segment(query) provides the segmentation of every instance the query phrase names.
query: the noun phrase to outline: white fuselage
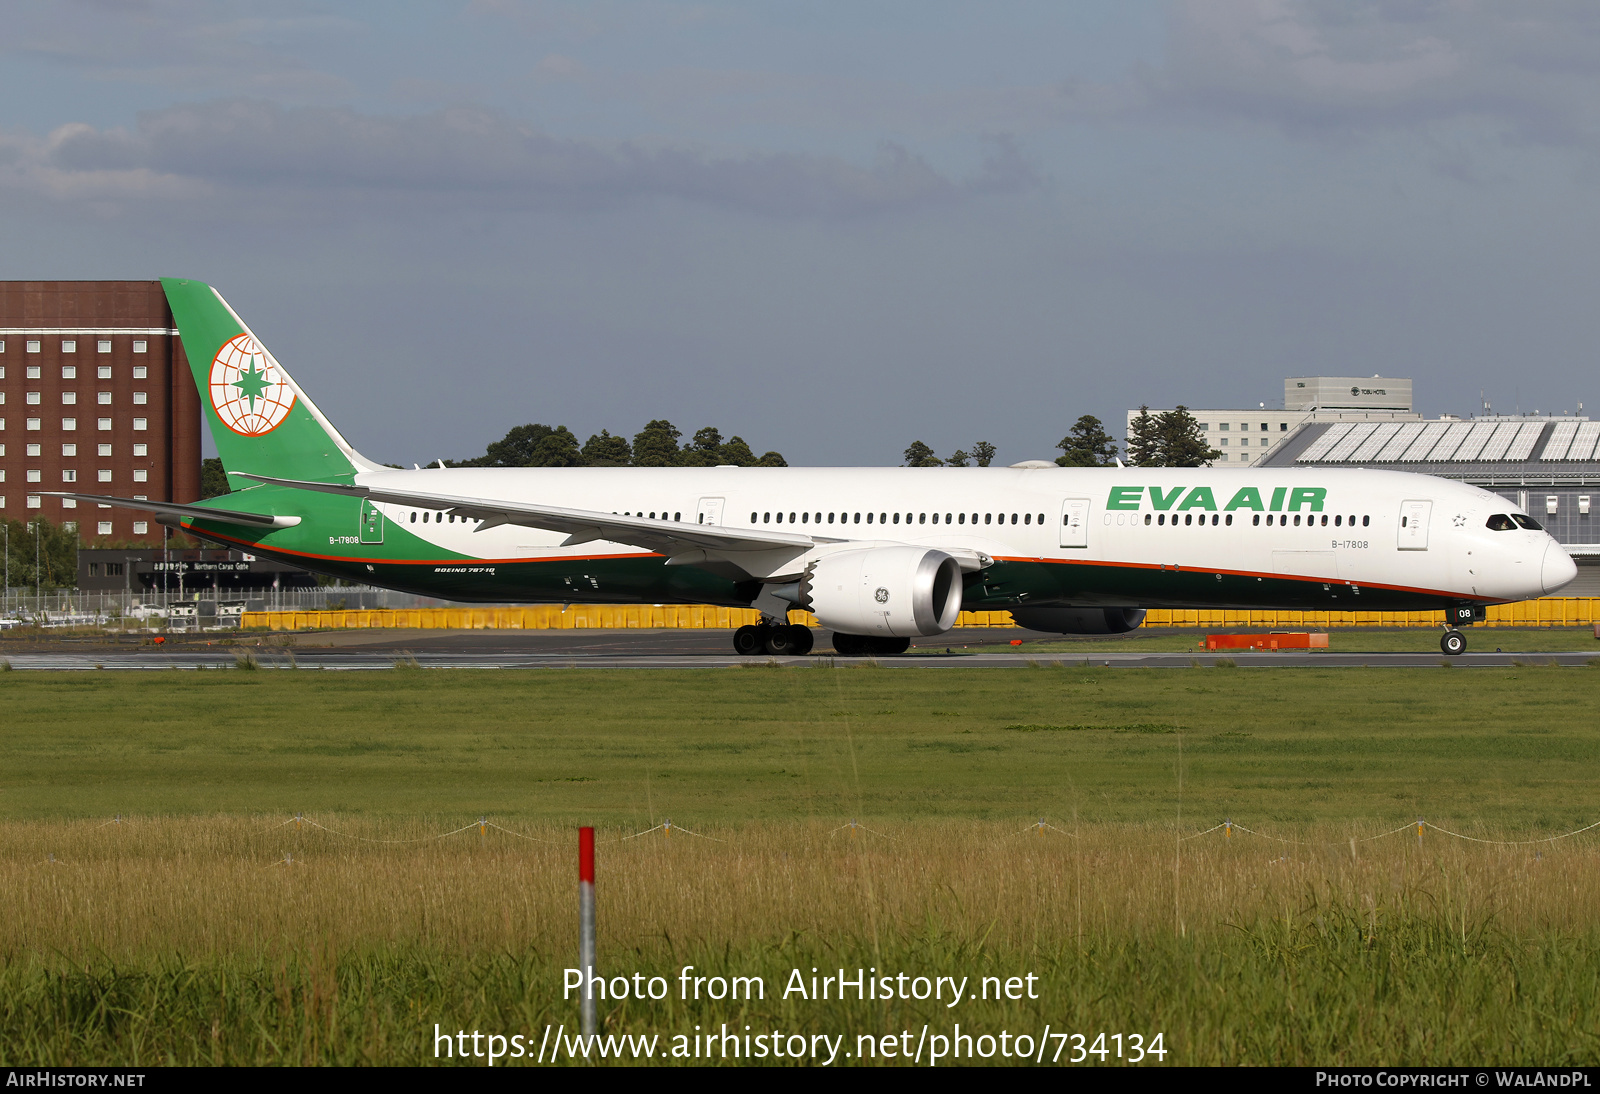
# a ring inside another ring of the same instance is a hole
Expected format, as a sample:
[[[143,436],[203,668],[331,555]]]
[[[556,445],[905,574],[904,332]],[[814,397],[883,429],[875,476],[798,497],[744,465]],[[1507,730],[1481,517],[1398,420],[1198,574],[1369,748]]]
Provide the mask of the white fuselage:
[[[357,483],[395,490],[502,499],[682,522],[782,530],[815,539],[809,551],[788,552],[763,579],[775,580],[842,544],[894,542],[985,554],[999,561],[1208,574],[1231,579],[1213,602],[1187,589],[1179,599],[1202,603],[1258,603],[1236,579],[1315,581],[1352,590],[1387,590],[1484,603],[1539,597],[1563,585],[1576,573],[1572,561],[1548,533],[1521,528],[1496,532],[1485,525],[1491,515],[1518,512],[1506,499],[1475,487],[1433,477],[1363,469],[731,468],[435,469],[362,473]],[[387,522],[450,553],[503,562],[652,556],[638,547],[596,541],[561,547],[564,535],[507,525],[476,532],[476,523],[412,506],[380,505]],[[1106,592],[1103,582],[1064,602],[1158,607],[1171,596],[1140,597],[1137,579]]]

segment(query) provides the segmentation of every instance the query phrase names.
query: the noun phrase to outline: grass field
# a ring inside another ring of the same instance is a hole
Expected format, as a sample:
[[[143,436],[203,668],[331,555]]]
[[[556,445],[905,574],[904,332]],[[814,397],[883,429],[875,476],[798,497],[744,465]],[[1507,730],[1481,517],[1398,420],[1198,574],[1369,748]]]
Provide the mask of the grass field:
[[[573,826],[601,827],[601,970],[673,977],[679,967],[765,978],[766,1000],[606,1004],[606,1030],[670,1035],[725,1023],[848,1036],[964,1025],[969,1032],[1163,1032],[1167,1063],[1594,1063],[1600,1055],[1600,837],[1594,832],[1540,845],[1482,844],[1409,827],[1416,820],[1488,840],[1542,839],[1600,820],[1593,669],[1473,670],[737,669],[691,672],[243,672],[120,674],[0,673],[7,762],[0,776],[0,1063],[431,1062],[432,1025],[530,1035],[577,1017],[559,989],[574,950]],[[1040,998],[949,1007],[926,1001],[819,1003],[778,997],[793,967],[981,977],[1037,974]],[[1197,835],[1227,817],[1261,834]],[[669,818],[687,832],[623,839]]]

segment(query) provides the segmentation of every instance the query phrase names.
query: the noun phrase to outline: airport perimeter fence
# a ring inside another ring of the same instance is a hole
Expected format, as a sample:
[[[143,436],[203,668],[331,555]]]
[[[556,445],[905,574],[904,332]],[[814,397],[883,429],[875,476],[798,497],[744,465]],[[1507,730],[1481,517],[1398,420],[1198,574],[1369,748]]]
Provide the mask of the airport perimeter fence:
[[[1484,847],[1541,849],[1600,829],[1600,819],[1579,828],[1547,836],[1513,840],[1495,839],[1454,831],[1420,817],[1394,828],[1362,836],[1353,835],[1339,840],[1306,839],[1256,830],[1227,818],[1207,828],[1175,836],[1178,846],[1208,837],[1218,840],[1253,838],[1281,846],[1305,849],[1355,849],[1359,846],[1400,836],[1416,839],[1420,849],[1428,833]],[[556,825],[539,836],[503,826],[484,814],[466,824],[437,833],[402,839],[369,837],[331,827],[300,811],[284,820],[266,822],[273,827],[315,830],[351,842],[393,846],[425,844],[457,837],[475,830],[480,838],[488,838],[490,831],[528,842],[563,847],[563,841],[546,837],[559,834],[562,826]],[[633,832],[619,831],[599,842],[616,844],[656,835],[668,841],[675,835],[725,845],[738,845],[737,831],[713,837],[665,819],[649,828]],[[853,818],[825,833],[831,838],[846,832],[852,841],[861,835],[890,843],[907,843],[909,836],[899,836],[866,826]],[[1081,839],[1080,834],[1050,823],[1048,817],[1041,817],[1010,834],[1007,839],[1023,836],[1047,837],[1052,834],[1071,840]],[[93,827],[102,828],[135,824],[137,819],[119,814]],[[291,852],[266,866],[296,866]],[[50,863],[60,862],[51,854]]]
[[[328,586],[311,589],[265,590],[192,590],[152,591],[62,589],[37,594],[32,587],[5,589],[0,597],[0,628],[20,626],[69,627],[121,627],[136,628],[207,625],[237,626],[245,612],[292,613],[430,609],[451,605],[455,602],[365,586]]]
[[[370,628],[552,630],[575,629],[731,629],[760,621],[756,610],[700,605],[573,605],[420,607],[407,609],[320,611],[246,611],[241,626],[276,631]],[[1444,612],[1302,612],[1298,611],[1149,610],[1142,628],[1239,628],[1277,630],[1440,627],[1444,621]],[[1488,608],[1487,627],[1574,627],[1600,624],[1600,598],[1548,598]],[[956,627],[1007,628],[1018,626],[1008,611],[961,612]],[[791,611],[790,622],[813,627],[820,625],[811,612]]]

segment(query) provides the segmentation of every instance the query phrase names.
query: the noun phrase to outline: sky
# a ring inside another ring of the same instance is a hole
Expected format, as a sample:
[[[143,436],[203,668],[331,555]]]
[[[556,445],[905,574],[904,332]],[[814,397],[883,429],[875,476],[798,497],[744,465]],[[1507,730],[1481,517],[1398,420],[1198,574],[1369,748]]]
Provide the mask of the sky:
[[[1586,0],[1177,0],[799,3],[514,0],[248,3],[199,0],[16,0],[0,40],[0,279],[195,277],[213,283],[356,447],[372,458],[405,464],[476,455],[511,427],[529,421],[631,435],[652,418],[668,418],[687,434],[709,424],[799,464],[893,465],[914,439],[943,454],[988,439],[1004,463],[1047,457],[1080,414],[1097,414],[1119,433],[1128,407],[1277,405],[1285,375],[1412,376],[1423,414],[1571,409],[1597,400],[1594,360],[1600,329],[1600,7]]]

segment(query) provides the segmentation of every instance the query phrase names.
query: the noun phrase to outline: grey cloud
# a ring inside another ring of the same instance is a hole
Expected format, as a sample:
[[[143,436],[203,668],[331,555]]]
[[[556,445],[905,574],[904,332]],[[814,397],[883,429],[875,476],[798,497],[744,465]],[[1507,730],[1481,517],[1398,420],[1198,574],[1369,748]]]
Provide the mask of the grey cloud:
[[[974,179],[953,181],[907,150],[886,144],[869,168],[834,157],[796,153],[721,155],[679,147],[652,147],[632,142],[610,144],[548,136],[481,108],[459,108],[419,116],[383,117],[324,107],[288,108],[252,100],[179,106],[141,116],[136,131],[95,129],[81,124],[62,128],[47,142],[49,165],[57,173],[143,172],[231,189],[349,189],[380,192],[471,194],[503,204],[533,207],[564,203],[590,205],[642,196],[667,196],[775,216],[855,216],[1031,186],[1037,181],[1015,145],[1005,138],[991,138],[989,157]]]
[[[1141,109],[1204,113],[1276,123],[1305,130],[1365,129],[1459,119],[1487,119],[1515,138],[1550,143],[1584,143],[1595,137],[1600,109],[1600,7],[1576,0],[1523,0],[1511,5],[1481,0],[1178,0],[1170,11],[1167,63],[1137,79],[1145,91]]]

